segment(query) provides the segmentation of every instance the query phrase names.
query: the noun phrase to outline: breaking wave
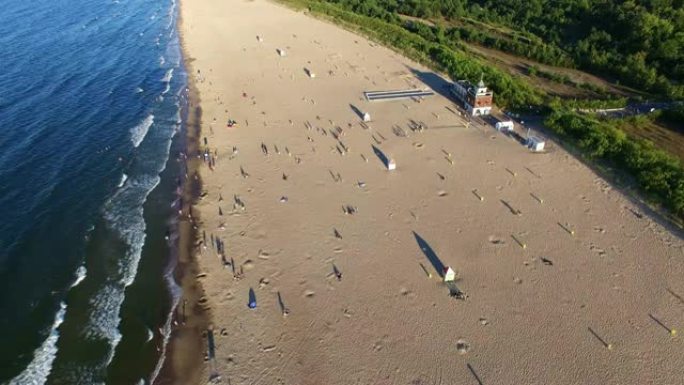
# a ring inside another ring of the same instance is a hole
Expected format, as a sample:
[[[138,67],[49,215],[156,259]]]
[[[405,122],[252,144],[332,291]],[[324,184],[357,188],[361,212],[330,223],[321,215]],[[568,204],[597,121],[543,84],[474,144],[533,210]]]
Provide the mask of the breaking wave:
[[[161,80],[163,82],[170,82],[173,76],[173,74],[174,68],[171,68],[167,70],[164,76]]]
[[[52,368],[52,364],[58,351],[57,344],[59,337],[58,327],[63,323],[67,307],[65,302],[60,302],[60,307],[56,314],[52,327],[48,336],[39,347],[35,350],[33,359],[24,371],[10,381],[8,385],[43,385],[47,380]]]
[[[118,260],[118,270],[113,278],[104,284],[91,300],[90,321],[85,330],[85,335],[90,338],[104,338],[108,340],[110,348],[107,364],[111,362],[116,347],[122,338],[118,328],[120,321],[119,310],[125,298],[125,289],[134,282],[146,235],[145,231],[146,227],[143,215],[143,205],[149,194],[160,182],[159,176],[143,176],[129,182],[112,197],[106,206],[104,216],[110,226],[128,246],[125,255]]]
[[[131,141],[136,149],[144,139],[153,123],[154,123],[154,115],[150,113],[145,119],[135,126],[130,130],[131,134]]]
[[[124,173],[123,173],[120,181],[117,187],[119,187],[119,188],[123,186],[128,178],[128,175]]]
[[[74,281],[69,288],[73,288],[77,286],[85,279],[87,274],[87,270],[85,266],[81,265],[82,266],[79,266],[76,272],[76,277]]]

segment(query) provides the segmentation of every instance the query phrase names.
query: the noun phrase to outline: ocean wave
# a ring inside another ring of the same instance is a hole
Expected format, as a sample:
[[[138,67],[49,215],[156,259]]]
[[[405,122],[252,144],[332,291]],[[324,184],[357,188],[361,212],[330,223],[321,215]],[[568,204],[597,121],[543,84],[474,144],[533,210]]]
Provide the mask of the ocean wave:
[[[98,381],[102,379],[97,374],[110,365],[126,330],[120,330],[121,318],[121,309],[126,299],[126,289],[135,281],[146,237],[146,227],[143,207],[149,195],[160,182],[159,175],[167,165],[172,139],[181,123],[180,106],[176,103],[176,115],[167,116],[169,100],[158,110],[152,111],[147,117],[130,130],[132,144],[137,148],[145,140],[152,125],[156,128],[149,133],[150,151],[146,151],[139,154],[135,163],[122,178],[119,187],[104,205],[102,212],[107,228],[113,231],[126,247],[117,258],[115,268],[108,271],[106,277],[89,301],[88,318],[83,328],[82,337],[92,340],[107,342],[107,352],[101,356],[102,361],[98,362],[97,367],[88,365],[72,372],[84,375],[76,382],[85,384],[84,377]],[[174,62],[174,55],[159,55],[159,66],[166,70],[160,81],[166,83],[163,91],[158,97],[160,102],[164,101],[163,94],[168,99],[171,93],[177,92],[175,83],[186,78],[181,68],[176,74],[178,79],[174,79],[174,68],[170,68]],[[170,313],[160,331],[163,337],[162,354],[150,376],[140,381],[141,384],[152,383],[148,378],[156,378],[164,362],[164,356],[172,326],[172,313]],[[174,297],[174,309],[177,302],[178,293]],[[171,88],[172,78],[175,84]],[[152,332],[152,341],[156,340]]]
[[[174,26],[175,18],[176,2],[175,0],[171,2],[171,6],[168,11],[167,17],[169,21],[169,22],[166,28],[167,30],[171,29]]]
[[[150,114],[137,125],[130,129],[131,135],[131,141],[136,149],[143,140],[147,134],[149,129],[154,121],[154,115]]]
[[[81,265],[82,266],[79,266],[76,272],[76,277],[73,283],[71,284],[70,288],[73,288],[79,285],[85,278],[87,274],[87,270],[85,266]]]
[[[105,208],[104,216],[109,227],[117,233],[121,239],[128,246],[124,256],[118,261],[118,269],[90,300],[91,309],[88,323],[85,329],[85,336],[92,339],[104,338],[109,342],[110,348],[106,361],[106,366],[111,363],[116,348],[122,337],[118,328],[120,321],[120,309],[124,301],[126,288],[132,284],[135,278],[146,236],[145,232],[146,227],[143,215],[143,206],[149,194],[160,182],[160,176],[143,176],[132,179],[110,199]]]
[[[121,325],[121,308],[125,300],[126,288],[135,280],[145,238],[145,227],[142,207],[149,194],[159,182],[159,178],[152,175],[159,166],[159,160],[165,156],[158,149],[165,146],[165,137],[168,130],[177,131],[167,113],[178,83],[186,79],[180,67],[178,72],[168,68],[174,63],[174,56],[160,56],[165,49],[148,50],[144,66],[137,69],[141,80],[117,85],[117,79],[109,79],[106,87],[116,90],[123,90],[122,95],[109,93],[109,98],[122,98],[122,111],[115,111],[115,116],[126,116],[125,112],[135,112],[141,102],[149,103],[149,91],[159,93],[159,78],[166,83],[166,100],[164,105],[156,106],[131,120],[118,131],[123,136],[124,146],[129,139],[136,149],[145,140],[145,151],[135,154],[126,170],[129,175],[123,174],[114,192],[116,196],[111,203],[97,203],[106,222],[106,226],[97,225],[98,230],[104,227],[114,229],[127,246],[116,255],[114,265],[106,264],[96,275],[94,266],[79,266],[75,273],[70,269],[77,266],[68,266],[66,288],[77,288],[68,299],[69,318],[64,326],[61,325],[67,313],[67,301],[58,303],[61,298],[57,298],[45,316],[45,324],[43,330],[31,330],[41,338],[32,345],[22,348],[22,352],[34,355],[25,358],[29,365],[7,384],[44,384],[48,381],[62,383],[93,385],[109,377],[103,361],[111,362],[122,338],[127,338],[128,326]],[[74,311],[83,311],[85,316],[82,331],[76,336],[68,332],[75,326],[80,327],[79,321],[71,318]],[[95,242],[110,241],[109,230],[103,234],[99,231],[97,236],[90,234],[94,228],[92,224],[85,235],[96,237]],[[91,356],[85,357],[77,351],[83,341],[83,348],[90,350],[92,345],[87,336],[94,337],[96,343]],[[157,31],[150,29],[142,40],[147,50],[152,44]],[[165,21],[161,12],[156,18],[156,30],[162,27]],[[168,31],[161,31],[157,41],[167,45],[165,36]],[[168,320],[164,328],[164,347],[168,338]],[[101,136],[114,146],[111,136]],[[121,64],[123,70],[126,60],[114,61]],[[159,68],[153,61],[159,55]],[[92,84],[88,83],[78,89],[86,89]],[[139,353],[141,357],[149,355],[147,351]],[[127,54],[118,53],[121,58],[128,58]],[[138,54],[132,50],[126,50],[125,53]],[[101,23],[86,26],[91,29]],[[106,352],[110,355],[100,353],[100,348]],[[98,37],[94,33],[88,32],[94,38]],[[130,63],[138,63],[131,57]],[[138,176],[142,172],[149,176]],[[170,24],[171,31],[176,29]],[[4,104],[12,101],[5,99]],[[140,385],[148,382],[141,380]],[[153,124],[156,129],[150,130]],[[130,93],[132,87],[135,94]],[[49,324],[53,316],[54,322]]]
[[[171,332],[171,323],[173,319],[173,313],[177,306],[177,300],[175,300],[170,312],[167,316],[167,321],[166,321],[162,330],[163,339],[161,351],[162,352],[153,371],[150,376],[149,384],[153,384],[161,370],[165,361],[166,357],[166,349]]]
[[[24,371],[10,381],[7,385],[44,385],[52,369],[52,364],[58,351],[57,344],[59,337],[58,329],[64,320],[67,306],[64,302],[60,302],[60,307],[56,314],[50,333],[41,345],[35,350],[33,359]]]
[[[173,74],[174,68],[169,68],[166,72],[164,76],[161,80],[163,82],[170,82],[173,76]]]
[[[125,183],[128,178],[128,175],[124,173],[123,173],[120,181],[117,187],[121,188]]]
[[[170,309],[165,323],[162,329],[163,340],[161,352],[162,353],[150,377],[149,383],[153,384],[161,370],[166,359],[166,348],[171,334],[172,328],[173,315],[179,303],[182,291],[181,287],[176,282],[173,274],[175,270],[176,262],[175,260],[174,263],[170,264],[165,272],[165,276],[172,298],[172,305]]]
[[[105,284],[89,301],[91,306],[90,318],[88,323],[84,330],[84,335],[90,339],[106,339],[111,347],[105,360],[107,365],[110,363],[113,358],[115,348],[121,340],[122,336],[118,329],[120,320],[119,315],[119,310],[124,300],[124,293],[125,287],[117,282]]]

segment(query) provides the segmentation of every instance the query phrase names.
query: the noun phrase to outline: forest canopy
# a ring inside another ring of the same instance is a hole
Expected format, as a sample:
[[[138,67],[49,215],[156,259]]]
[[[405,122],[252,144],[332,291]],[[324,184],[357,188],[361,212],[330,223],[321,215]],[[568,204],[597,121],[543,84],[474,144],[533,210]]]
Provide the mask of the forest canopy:
[[[601,0],[326,0],[358,13],[398,24],[405,23],[399,16],[406,15],[439,22],[440,26],[433,28],[436,35],[478,43],[549,64],[577,68],[608,77],[618,82],[661,96],[679,99],[684,98],[684,0],[643,0],[639,1]],[[495,28],[483,26],[501,26],[512,33],[503,33]]]

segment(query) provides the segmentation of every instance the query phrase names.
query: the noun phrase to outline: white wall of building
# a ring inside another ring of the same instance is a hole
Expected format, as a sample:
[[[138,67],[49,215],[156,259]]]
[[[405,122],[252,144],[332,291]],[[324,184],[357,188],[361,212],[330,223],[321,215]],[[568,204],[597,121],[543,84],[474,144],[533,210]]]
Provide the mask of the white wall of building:
[[[489,115],[491,112],[492,107],[478,107],[476,108],[466,103],[464,103],[466,110],[469,115],[474,116]]]

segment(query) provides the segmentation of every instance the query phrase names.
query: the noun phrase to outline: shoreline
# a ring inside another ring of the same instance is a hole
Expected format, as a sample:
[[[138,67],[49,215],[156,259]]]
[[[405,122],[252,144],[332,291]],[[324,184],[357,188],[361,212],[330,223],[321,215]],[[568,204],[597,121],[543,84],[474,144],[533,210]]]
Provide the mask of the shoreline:
[[[167,385],[176,384],[180,385],[200,383],[204,373],[205,341],[205,332],[210,325],[211,315],[199,302],[203,295],[201,283],[197,277],[200,270],[197,259],[197,248],[201,243],[195,241],[199,239],[197,227],[200,221],[198,214],[193,208],[199,197],[202,184],[199,172],[200,163],[198,159],[202,112],[199,93],[195,83],[192,62],[185,46],[182,27],[182,11],[179,10],[176,24],[187,77],[187,110],[184,118],[185,136],[185,175],[178,175],[182,180],[182,210],[179,216],[178,229],[179,233],[178,250],[178,261],[173,275],[177,284],[181,289],[181,294],[173,314],[172,329],[166,349],[166,357],[161,370],[154,383]]]

